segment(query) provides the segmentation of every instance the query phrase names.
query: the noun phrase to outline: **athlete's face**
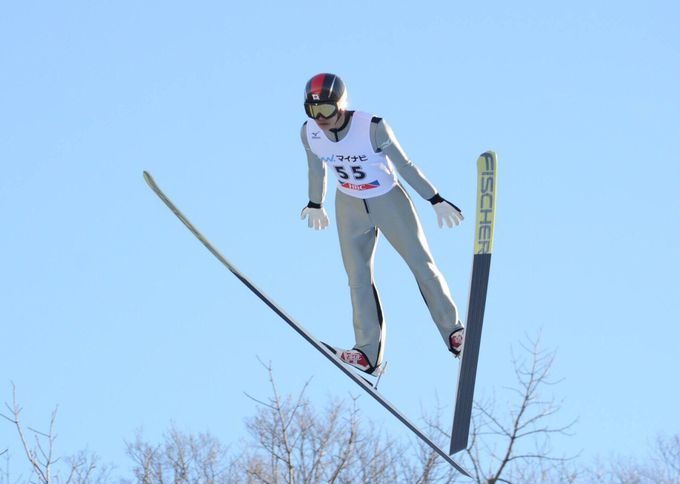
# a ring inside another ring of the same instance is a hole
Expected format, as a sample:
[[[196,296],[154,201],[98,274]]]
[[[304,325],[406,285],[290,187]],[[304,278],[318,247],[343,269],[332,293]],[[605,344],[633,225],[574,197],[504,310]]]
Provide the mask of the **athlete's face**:
[[[339,110],[337,114],[331,118],[327,119],[320,117],[316,120],[317,125],[324,130],[329,130],[336,129],[342,126],[344,120],[344,116],[345,112],[343,110]]]

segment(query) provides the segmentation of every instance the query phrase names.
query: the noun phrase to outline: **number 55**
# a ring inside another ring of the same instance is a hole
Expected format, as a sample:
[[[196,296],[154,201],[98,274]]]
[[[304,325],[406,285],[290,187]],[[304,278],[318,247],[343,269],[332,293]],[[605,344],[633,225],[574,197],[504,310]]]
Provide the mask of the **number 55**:
[[[354,180],[360,180],[366,177],[366,173],[358,166],[352,166],[351,169]],[[346,171],[344,166],[335,166],[334,168],[342,179],[349,179],[350,175]]]

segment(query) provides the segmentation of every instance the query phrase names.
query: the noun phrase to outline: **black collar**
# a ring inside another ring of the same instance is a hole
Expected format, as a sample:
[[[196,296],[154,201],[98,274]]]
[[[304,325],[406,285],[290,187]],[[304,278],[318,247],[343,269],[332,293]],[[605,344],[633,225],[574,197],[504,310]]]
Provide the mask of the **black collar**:
[[[335,136],[337,142],[339,140],[339,136],[338,134],[344,130],[347,127],[354,112],[355,111],[345,111],[345,119],[343,123],[339,128],[332,129],[330,130]]]

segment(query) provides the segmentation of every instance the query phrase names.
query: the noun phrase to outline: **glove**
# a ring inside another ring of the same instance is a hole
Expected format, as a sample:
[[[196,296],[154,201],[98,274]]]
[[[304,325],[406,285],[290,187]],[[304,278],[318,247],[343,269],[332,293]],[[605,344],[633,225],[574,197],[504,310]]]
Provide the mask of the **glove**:
[[[449,228],[457,226],[461,223],[464,218],[459,208],[441,197],[438,194],[433,197],[430,200],[436,213],[439,227],[442,228],[444,221]]]
[[[329,219],[326,211],[323,207],[315,208],[307,206],[302,210],[301,214],[301,218],[303,221],[306,217],[308,221],[308,227],[317,230],[321,230],[326,228],[329,224]]]

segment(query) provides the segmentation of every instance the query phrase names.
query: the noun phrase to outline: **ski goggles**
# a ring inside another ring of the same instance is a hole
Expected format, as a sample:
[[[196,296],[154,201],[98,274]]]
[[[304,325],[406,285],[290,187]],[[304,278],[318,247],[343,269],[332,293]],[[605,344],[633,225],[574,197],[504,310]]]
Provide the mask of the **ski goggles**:
[[[313,119],[317,119],[320,117],[326,119],[330,118],[335,115],[339,111],[337,103],[304,103],[306,115]]]

